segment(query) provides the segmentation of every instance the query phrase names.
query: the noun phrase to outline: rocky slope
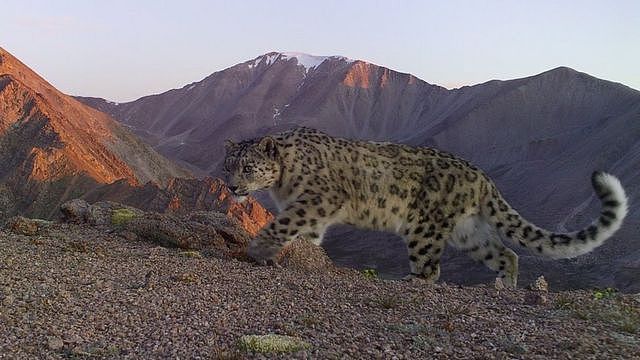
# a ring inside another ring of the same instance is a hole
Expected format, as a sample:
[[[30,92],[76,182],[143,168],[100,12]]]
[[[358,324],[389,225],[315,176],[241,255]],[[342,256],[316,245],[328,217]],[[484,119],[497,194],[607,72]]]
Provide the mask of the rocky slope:
[[[537,283],[535,290],[497,291],[490,286],[467,287],[438,284],[430,286],[420,282],[386,281],[351,270],[327,268],[263,267],[225,257],[213,232],[215,247],[192,251],[162,246],[150,241],[133,240],[126,234],[112,228],[67,224],[46,224],[29,236],[19,235],[0,228],[0,358],[217,358],[221,359],[308,358],[372,359],[465,358],[527,359],[532,358],[603,358],[632,359],[640,352],[640,298],[605,291],[547,292],[542,281]],[[302,349],[289,353],[261,353],[239,343],[244,335],[285,334],[307,345]],[[300,259],[327,259],[322,250],[312,246],[296,250]]]
[[[469,159],[487,171],[496,181],[508,200],[529,219],[552,230],[571,230],[586,225],[598,212],[598,204],[588,181],[590,173],[598,168],[618,175],[629,193],[631,208],[626,224],[612,240],[592,254],[573,260],[549,262],[523,254],[522,272],[527,280],[541,269],[559,286],[611,286],[640,291],[640,250],[636,235],[640,227],[640,181],[635,174],[640,166],[640,92],[622,85],[595,78],[568,68],[559,68],[523,79],[497,81],[451,90],[429,84],[410,75],[365,62],[336,57],[312,57],[302,54],[270,53],[216,73],[198,82],[160,94],[117,105],[98,99],[80,99],[108,112],[135,131],[166,156],[188,164],[199,174],[219,175],[220,156],[225,138],[243,139],[299,125],[315,127],[335,135],[365,139],[397,141],[414,145],[436,146]],[[344,264],[373,267],[395,276],[407,272],[406,252],[397,238],[342,227],[334,230],[326,245],[334,259]],[[464,256],[453,256],[443,274],[445,279],[457,281],[485,281],[492,275],[482,270],[464,271],[473,266]]]

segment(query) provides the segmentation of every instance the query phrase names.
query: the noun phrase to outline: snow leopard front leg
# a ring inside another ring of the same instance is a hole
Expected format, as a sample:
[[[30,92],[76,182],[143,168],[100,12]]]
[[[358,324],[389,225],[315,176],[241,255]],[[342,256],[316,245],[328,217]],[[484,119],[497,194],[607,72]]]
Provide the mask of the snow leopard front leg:
[[[268,225],[264,227],[249,245],[247,255],[259,263],[274,262],[276,256],[283,247],[298,236],[303,236],[314,243],[319,245],[328,226],[336,222],[340,212],[341,204],[327,201],[322,195],[313,192],[307,191],[291,203]]]

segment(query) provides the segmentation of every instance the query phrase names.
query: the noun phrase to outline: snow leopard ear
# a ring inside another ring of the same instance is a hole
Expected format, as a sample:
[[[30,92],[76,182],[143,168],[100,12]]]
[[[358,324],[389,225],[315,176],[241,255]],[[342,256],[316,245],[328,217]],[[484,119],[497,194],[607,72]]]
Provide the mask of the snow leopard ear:
[[[227,151],[231,149],[235,146],[235,143],[230,139],[226,139],[224,143],[225,149]]]
[[[277,154],[276,144],[274,139],[270,136],[266,136],[260,140],[259,145],[260,150],[271,159],[275,159]]]

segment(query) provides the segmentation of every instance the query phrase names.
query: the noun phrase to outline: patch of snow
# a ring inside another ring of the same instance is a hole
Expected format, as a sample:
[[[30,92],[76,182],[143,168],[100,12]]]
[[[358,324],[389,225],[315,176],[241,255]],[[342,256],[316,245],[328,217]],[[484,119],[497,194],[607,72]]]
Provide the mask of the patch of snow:
[[[260,56],[251,62],[248,62],[247,65],[250,69],[256,67],[264,61],[267,66],[272,64],[281,59],[286,61],[292,59],[296,59],[297,65],[305,68],[305,72],[314,69],[328,59],[332,59],[344,61],[348,63],[354,62],[355,60],[340,56],[317,56],[304,53],[294,52],[283,52],[281,53],[272,53]]]
[[[273,64],[282,55],[279,53],[272,53],[274,54],[264,55],[259,57],[254,60],[254,61],[247,64],[249,68],[253,68],[258,66],[258,65],[264,61],[266,61],[265,62],[267,66]]]
[[[352,63],[356,61],[357,60],[352,59],[342,56],[331,56],[331,58],[344,61],[347,63]]]
[[[191,90],[196,87],[197,84],[193,83],[195,84],[190,85],[187,89],[187,90]]]
[[[117,106],[121,104],[120,103],[112,101],[108,101],[107,99],[107,103]]]
[[[286,52],[282,53],[283,60],[288,60],[294,58],[296,59],[298,65],[305,67],[305,72],[315,68],[324,62],[325,60],[330,59],[342,60],[348,63],[356,61],[342,56],[316,56],[308,54],[295,52]]]
[[[282,54],[284,60],[288,60],[294,58],[296,59],[298,65],[305,67],[305,70],[308,71],[318,66],[327,59],[330,57],[326,56],[315,56],[302,53],[286,52]]]
[[[281,113],[280,109],[274,106],[273,111],[273,124],[274,126],[277,125],[277,121],[279,120]]]
[[[270,65],[274,63],[280,56],[280,54],[276,53],[269,55],[266,56],[266,65]]]

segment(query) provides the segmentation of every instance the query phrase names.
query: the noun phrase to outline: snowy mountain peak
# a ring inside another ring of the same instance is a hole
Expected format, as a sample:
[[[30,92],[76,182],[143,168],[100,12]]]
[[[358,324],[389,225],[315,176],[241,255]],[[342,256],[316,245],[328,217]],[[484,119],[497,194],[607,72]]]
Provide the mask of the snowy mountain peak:
[[[273,52],[271,53],[265,54],[258,57],[252,61],[249,61],[248,64],[249,68],[253,68],[259,65],[263,62],[265,62],[265,65],[268,66],[274,63],[281,55],[282,54]]]
[[[248,65],[251,68],[255,67],[264,62],[268,66],[279,60],[288,61],[294,58],[297,62],[298,66],[303,66],[306,72],[317,67],[318,66],[328,59],[332,59],[341,60],[350,63],[356,61],[342,56],[319,56],[296,52],[270,52],[272,53],[265,54],[249,62]]]
[[[290,52],[282,53],[282,59],[287,60],[295,58],[299,66],[303,66],[305,69],[305,71],[309,71],[311,69],[316,67],[330,57],[326,56],[315,56],[307,54],[302,53]]]

